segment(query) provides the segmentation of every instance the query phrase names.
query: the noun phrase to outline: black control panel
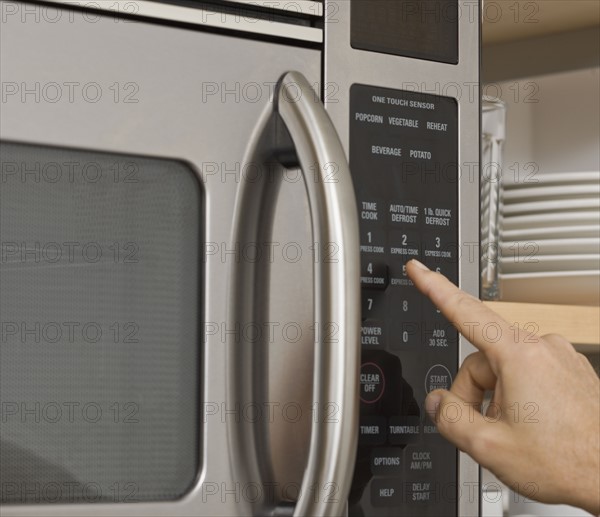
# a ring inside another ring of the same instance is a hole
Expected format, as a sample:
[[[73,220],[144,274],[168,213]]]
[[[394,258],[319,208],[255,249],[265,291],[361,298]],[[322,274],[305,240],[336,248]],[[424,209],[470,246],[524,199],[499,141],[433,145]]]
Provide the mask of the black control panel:
[[[360,380],[361,411],[358,454],[350,500],[350,516],[455,516],[457,512],[457,451],[441,437],[424,412],[424,399],[430,390],[449,387],[456,372],[458,360],[458,334],[430,302],[418,292],[406,274],[405,263],[414,257],[456,282],[458,278],[458,107],[453,98],[354,84],[350,96],[350,162],[359,209],[360,225],[362,304],[362,356]]]

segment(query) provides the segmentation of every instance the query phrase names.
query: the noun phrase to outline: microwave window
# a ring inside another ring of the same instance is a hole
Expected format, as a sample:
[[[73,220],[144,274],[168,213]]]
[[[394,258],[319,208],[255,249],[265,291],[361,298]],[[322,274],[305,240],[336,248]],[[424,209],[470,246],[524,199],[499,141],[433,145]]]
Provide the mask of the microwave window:
[[[0,456],[1,500],[2,504],[109,503],[180,499],[193,485],[199,468],[200,306],[200,236],[201,188],[193,171],[180,162],[1,142],[0,219],[0,318],[1,322],[0,359]]]

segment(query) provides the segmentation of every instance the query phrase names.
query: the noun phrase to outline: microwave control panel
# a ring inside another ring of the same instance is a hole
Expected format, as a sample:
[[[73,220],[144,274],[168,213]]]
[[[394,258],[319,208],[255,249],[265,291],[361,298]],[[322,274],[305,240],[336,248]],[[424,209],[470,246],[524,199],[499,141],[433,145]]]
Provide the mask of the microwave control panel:
[[[350,91],[350,161],[360,218],[361,273],[362,299],[360,398],[361,409],[358,452],[349,510],[351,516],[457,516],[457,451],[440,435],[424,411],[424,400],[428,392],[438,388],[449,388],[457,370],[458,358],[458,334],[433,305],[418,292],[406,274],[405,263],[414,257],[456,283],[458,278],[458,107],[454,98],[355,84]]]

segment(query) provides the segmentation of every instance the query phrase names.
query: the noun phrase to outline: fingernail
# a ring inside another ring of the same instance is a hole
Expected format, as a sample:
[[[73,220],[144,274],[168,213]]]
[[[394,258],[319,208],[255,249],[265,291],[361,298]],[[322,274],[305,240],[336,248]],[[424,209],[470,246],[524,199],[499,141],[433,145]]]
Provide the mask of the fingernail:
[[[432,392],[426,397],[425,404],[425,409],[428,415],[433,422],[437,421],[436,420],[436,416],[438,408],[441,403],[442,399],[442,395],[438,392]]]
[[[411,262],[417,267],[420,269],[428,271],[430,271],[428,267],[423,264],[419,261],[415,259],[413,259],[409,262]]]

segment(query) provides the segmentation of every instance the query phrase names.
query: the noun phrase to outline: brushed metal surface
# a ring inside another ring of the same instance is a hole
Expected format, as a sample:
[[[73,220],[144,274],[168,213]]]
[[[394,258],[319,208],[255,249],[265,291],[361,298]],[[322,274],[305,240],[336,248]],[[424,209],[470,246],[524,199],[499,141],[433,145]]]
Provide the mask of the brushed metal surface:
[[[341,143],[332,123],[320,103],[308,100],[311,85],[296,72],[290,72],[282,80],[277,100],[277,110],[287,127],[295,146],[300,164],[304,171],[318,169],[318,174],[313,177],[306,173],[305,180],[312,216],[313,237],[316,243],[335,246],[335,257],[320,256],[315,262],[315,327],[320,330],[316,337],[314,395],[314,401],[318,409],[313,420],[308,463],[302,482],[302,491],[294,515],[326,516],[342,515],[350,488],[358,435],[358,377],[360,362],[359,331],[360,317],[360,266],[357,210],[352,180]],[[294,90],[299,90],[306,102],[297,102]],[[312,486],[317,487],[316,497],[311,492]]]
[[[480,58],[480,1],[459,0],[459,63],[455,65],[382,54],[374,52],[353,49],[350,45],[350,2],[343,0],[325,0],[324,18],[325,34],[324,103],[332,119],[347,153],[349,144],[349,96],[350,86],[355,83],[448,96],[457,99],[459,110],[459,162],[460,166],[459,193],[459,242],[461,253],[459,268],[459,283],[461,288],[477,297],[479,292],[479,216],[479,170],[480,136],[480,101],[481,95],[479,78]],[[461,517],[479,516],[479,466],[466,454],[459,452],[459,464],[458,483],[460,490],[458,513]],[[475,348],[461,336],[459,344],[459,365]]]
[[[294,323],[303,322],[313,339],[314,363],[300,345],[279,340],[275,349],[266,339],[259,342],[229,340],[227,344],[230,402],[242,406],[273,404],[283,407],[292,403],[310,418],[301,421],[252,422],[246,419],[229,422],[230,450],[239,459],[234,466],[237,482],[279,485],[297,481],[299,497],[293,515],[343,515],[350,486],[357,440],[358,418],[359,325],[360,320],[358,222],[354,191],[347,163],[338,137],[318,97],[304,77],[297,72],[289,72],[280,79],[276,94],[276,120],[265,120],[262,133],[254,141],[251,162],[263,163],[278,150],[272,145],[273,126],[282,121],[289,135],[289,142],[280,142],[281,152],[293,150],[302,171],[312,229],[312,243],[294,229],[295,217],[289,217],[285,237],[309,244],[318,250],[328,249],[322,244],[331,243],[340,251],[332,257],[309,253],[304,265],[312,266],[313,301],[311,315],[303,310],[295,315]],[[278,304],[292,308],[299,289],[305,290],[306,268],[294,259],[287,263],[245,260],[232,264],[229,278],[231,322],[265,322],[265,315],[282,314],[274,306]],[[233,239],[242,249],[258,242],[271,242],[273,221],[280,221],[273,208],[282,189],[282,175],[276,183],[267,180],[242,182],[236,204]],[[268,287],[274,276],[284,271],[290,282],[287,298],[278,300]],[[253,507],[253,514],[281,513],[266,501],[257,500]],[[298,449],[290,437],[300,430],[300,434],[311,438]],[[275,382],[276,391],[269,388],[264,382],[283,370]],[[266,444],[265,435],[279,443],[275,451]],[[291,322],[269,319],[282,327]],[[301,467],[292,482],[293,467]],[[288,198],[285,202],[294,205],[294,199]],[[334,176],[330,176],[332,166],[336,168]]]
[[[197,345],[202,348],[201,419],[201,466],[195,486],[182,499],[170,502],[125,504],[3,505],[2,516],[213,516],[252,515],[252,506],[236,481],[234,470],[238,460],[229,447],[227,418],[236,418],[236,413],[227,415],[229,395],[226,379],[226,330],[234,326],[227,320],[227,275],[234,256],[225,252],[234,248],[232,240],[233,215],[236,198],[253,138],[262,130],[261,122],[273,112],[273,95],[278,79],[289,69],[300,71],[312,84],[319,84],[321,53],[317,51],[145,23],[116,21],[113,16],[96,17],[93,24],[81,10],[54,22],[23,23],[20,16],[4,18],[0,32],[0,57],[3,83],[16,85],[20,93],[3,98],[0,140],[182,160],[196,172],[201,183],[206,213],[202,222],[205,243],[216,246],[206,253],[200,321],[205,325],[205,342]],[[283,185],[274,218],[283,220],[311,241],[305,187],[300,181]],[[293,321],[297,315],[312,320],[312,297],[311,268],[306,268],[298,283],[279,284],[283,275],[273,273],[272,290],[282,293],[294,284],[294,296],[286,295],[278,319]],[[313,338],[306,332],[297,346],[302,369],[288,363],[289,372],[282,372],[269,384],[273,393],[290,378],[307,400],[312,400],[312,360]],[[294,452],[280,436],[272,454],[283,459]],[[63,97],[56,102],[44,92],[44,87],[54,82],[62,88]],[[303,475],[303,465],[278,475],[280,484]],[[298,430],[296,443],[309,442],[310,427]],[[102,96],[92,102],[90,95],[99,88]],[[96,85],[85,98],[84,87],[92,83]],[[66,83],[75,83],[71,99]],[[296,453],[306,462],[306,448]],[[290,198],[304,203],[284,205]],[[22,97],[24,89],[35,91]]]
[[[299,40],[316,43],[323,42],[322,29],[257,18],[245,14],[229,13],[223,13],[202,8],[194,8],[146,0],[138,0],[119,3],[114,1],[102,0],[97,1],[81,0],[39,0],[45,3],[52,4],[57,4],[63,7],[75,7],[112,12],[118,15],[124,14],[139,17],[146,17],[160,20],[183,23],[215,28],[232,30]],[[302,0],[295,11],[293,4],[285,3],[277,9],[313,15],[322,16],[315,2]],[[250,0],[236,0],[239,4],[250,3]],[[266,5],[270,2],[261,2]],[[255,5],[262,3],[258,1]]]

